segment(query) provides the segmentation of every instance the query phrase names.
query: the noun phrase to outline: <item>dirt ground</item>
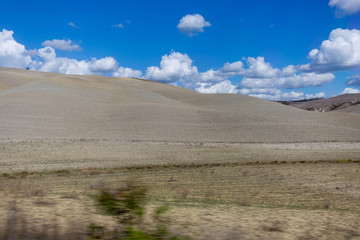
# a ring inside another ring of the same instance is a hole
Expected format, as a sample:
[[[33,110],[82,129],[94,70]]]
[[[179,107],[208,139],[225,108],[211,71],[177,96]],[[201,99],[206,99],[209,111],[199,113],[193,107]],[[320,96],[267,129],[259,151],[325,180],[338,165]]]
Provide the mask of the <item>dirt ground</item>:
[[[360,239],[360,164],[340,160],[336,163],[324,162],[313,163],[304,161],[294,163],[290,161],[239,166],[216,165],[212,166],[197,165],[171,166],[164,168],[159,165],[154,165],[150,168],[108,169],[79,169],[30,173],[6,174],[0,177],[0,196],[2,200],[0,204],[1,225],[0,229],[27,229],[27,233],[48,234],[48,239],[57,239],[56,236],[64,236],[69,233],[68,239],[83,237],[87,226],[91,223],[103,224],[110,228],[115,224],[111,217],[101,215],[92,197],[104,186],[115,188],[128,179],[135,179],[138,183],[148,187],[149,209],[162,205],[170,206],[169,216],[172,220],[171,231],[196,239]],[[9,236],[2,232],[2,236]]]
[[[15,140],[0,140],[0,173],[6,173],[26,171],[47,171],[63,169],[109,168],[139,165],[184,164],[202,164],[235,162],[274,161],[324,160],[349,159],[360,160],[360,142],[323,142],[301,143],[216,143],[149,141],[85,140],[31,140],[27,141]]]

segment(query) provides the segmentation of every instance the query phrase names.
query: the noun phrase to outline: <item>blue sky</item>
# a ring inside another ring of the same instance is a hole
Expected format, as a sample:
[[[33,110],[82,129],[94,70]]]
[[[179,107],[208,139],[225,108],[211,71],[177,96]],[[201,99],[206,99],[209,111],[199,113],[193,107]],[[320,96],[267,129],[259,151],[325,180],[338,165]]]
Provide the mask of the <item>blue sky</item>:
[[[360,30],[360,0],[264,0],[182,1],[105,1],[7,1],[3,3],[0,20],[0,66],[25,68],[29,66],[32,70],[49,71],[70,74],[98,74],[112,76],[140,77],[190,88],[202,92],[212,93],[220,92],[246,94],[267,99],[299,99],[315,97],[330,97],[344,92],[358,92],[360,88]],[[311,58],[309,54],[313,49],[317,49]]]

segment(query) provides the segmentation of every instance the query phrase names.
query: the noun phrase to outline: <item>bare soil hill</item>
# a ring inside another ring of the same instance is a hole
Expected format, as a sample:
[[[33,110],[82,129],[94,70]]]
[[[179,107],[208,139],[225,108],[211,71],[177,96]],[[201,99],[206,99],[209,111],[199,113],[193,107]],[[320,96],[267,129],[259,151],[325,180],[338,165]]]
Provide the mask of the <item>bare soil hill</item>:
[[[286,103],[289,104],[287,105],[307,110],[314,111],[318,111],[325,112],[338,110],[337,111],[351,112],[356,113],[360,113],[360,104],[360,93],[358,94],[343,94],[338,96],[325,99],[319,99],[307,101],[295,101]]]
[[[360,141],[360,115],[337,112],[324,113],[303,111],[299,109],[247,96],[228,94],[203,94],[190,90],[174,86],[146,80],[97,76],[62,75],[7,68],[0,68],[0,138],[17,140],[46,139],[113,139],[125,141],[159,141],[182,142],[259,142],[267,143],[282,142],[343,141]]]
[[[174,220],[174,225],[168,223],[170,231],[196,239],[328,239],[328,235],[335,239],[357,239],[360,235],[359,223],[360,209],[359,201],[360,183],[360,114],[337,111],[325,112],[305,111],[301,109],[251,97],[231,94],[201,94],[191,90],[146,80],[97,76],[62,75],[7,68],[0,68],[0,199],[0,239],[86,239],[92,224],[108,229],[121,230],[116,219],[100,215],[100,209],[96,209],[95,196],[104,189],[117,189],[132,178],[150,190],[147,209],[154,209],[160,206],[170,206],[169,216]],[[355,108],[360,105],[355,105],[344,109]],[[144,225],[152,220],[145,219]]]

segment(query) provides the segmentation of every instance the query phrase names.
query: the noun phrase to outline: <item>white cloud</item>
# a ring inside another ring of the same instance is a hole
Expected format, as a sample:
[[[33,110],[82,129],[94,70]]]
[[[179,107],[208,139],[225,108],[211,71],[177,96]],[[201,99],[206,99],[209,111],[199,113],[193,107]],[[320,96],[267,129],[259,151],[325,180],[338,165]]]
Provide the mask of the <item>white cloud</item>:
[[[153,80],[189,88],[205,93],[237,93],[274,100],[295,100],[307,98],[324,97],[326,93],[308,94],[299,91],[283,92],[279,89],[294,89],[302,87],[315,87],[331,81],[336,77],[328,70],[335,69],[347,69],[360,63],[359,57],[360,53],[358,39],[360,31],[336,29],[330,35],[329,40],[323,42],[320,48],[310,51],[309,58],[314,59],[311,63],[299,66],[290,65],[281,69],[272,67],[270,63],[265,61],[264,57],[251,57],[243,58],[239,61],[225,63],[222,68],[199,72],[193,61],[187,54],[173,51],[163,56],[159,66],[148,67],[145,74],[145,78]],[[88,60],[79,60],[56,56],[55,47],[59,49],[77,49],[71,40],[53,40],[44,42],[45,47],[37,50],[26,50],[24,46],[16,42],[12,36],[13,32],[4,29],[0,34],[0,65],[5,66],[25,67],[29,66],[34,70],[71,74],[99,74],[117,77],[142,77],[141,71],[119,66],[117,61],[113,57],[95,58]],[[355,86],[359,85],[360,76],[354,76],[348,79],[347,84]],[[239,87],[227,79],[236,76],[243,76]],[[32,56],[37,60],[32,60]]]
[[[72,22],[69,22],[68,25],[74,28],[80,28]]]
[[[258,94],[276,95],[278,95],[282,93],[282,91],[278,89],[272,88],[266,89],[265,87],[264,89],[258,88],[242,88],[238,90],[238,93],[241,94],[245,95]]]
[[[314,94],[303,94],[305,93],[300,91],[282,92],[281,90],[277,89],[261,89],[258,91],[256,91],[260,89],[251,89],[249,93],[242,93],[247,91],[243,89],[240,89],[238,93],[243,94],[250,96],[256,97],[268,100],[277,101],[290,101],[308,99],[320,98],[324,98],[326,93],[322,92]]]
[[[252,78],[244,77],[241,82],[241,85],[248,88],[282,88],[291,89],[303,87],[313,87],[320,86],[325,83],[331,82],[335,77],[332,73],[319,74],[311,72],[312,73],[303,73],[297,74],[290,76],[285,77],[263,78]]]
[[[349,94],[360,93],[360,90],[352,88],[345,88],[342,92],[341,94]]]
[[[244,66],[243,62],[239,61],[231,63],[228,63],[230,62],[225,63],[223,67],[219,70],[220,73],[225,75],[228,76],[233,76],[241,74],[243,72],[244,68],[243,66]]]
[[[266,62],[263,57],[251,58],[244,58],[246,65],[241,61],[230,63],[225,63],[222,68],[217,70],[211,69],[205,72],[199,73],[197,67],[193,66],[193,62],[188,55],[173,51],[168,55],[163,56],[159,67],[154,66],[147,68],[145,78],[157,81],[181,85],[204,93],[217,93],[221,92],[228,93],[238,93],[256,96],[261,96],[270,99],[276,99],[289,98],[294,99],[301,98],[303,99],[305,95],[295,91],[291,93],[270,93],[267,91],[280,91],[279,88],[292,89],[303,87],[311,87],[318,86],[330,82],[336,77],[331,73],[299,72],[295,66],[290,65],[282,69],[273,68],[270,63]],[[243,76],[241,83],[242,89],[238,90],[236,86],[231,83],[227,78],[235,76]]]
[[[48,72],[53,72],[65,74],[81,74],[79,75],[88,74],[106,74],[115,71],[118,65],[117,61],[112,57],[107,57],[99,59],[93,58],[89,61],[83,60],[79,61],[74,59],[60,57],[56,57],[55,49],[51,47],[46,47],[38,50],[38,56],[44,60],[42,61],[34,61],[31,65],[31,69],[36,70]]]
[[[112,75],[114,77],[121,77],[136,78],[140,78],[142,76],[142,72],[138,70],[134,70],[130,68],[119,67]]]
[[[307,67],[307,69],[313,71],[331,72],[332,71],[351,69],[355,68],[360,67],[360,31],[355,29],[351,30],[347,29],[339,29],[334,30],[331,32],[328,40],[323,41],[319,49],[315,49],[311,50],[308,56],[313,61],[309,65],[305,65],[301,66],[305,71]]]
[[[202,81],[209,82],[217,82],[222,81],[224,80],[224,76],[218,71],[211,69],[205,72],[201,73],[200,74],[200,78]]]
[[[360,1],[358,0],[330,0],[329,5],[333,7],[337,7],[340,10],[346,14],[350,14],[349,15],[357,12],[360,11]]]
[[[360,86],[360,75],[356,75],[354,76],[349,77],[346,79],[348,79],[346,83],[347,85],[354,86]]]
[[[268,91],[265,90],[267,89],[263,89],[260,91],[255,91],[258,89],[250,89],[250,92],[244,95],[246,95],[263,99],[275,101],[288,100],[288,101],[295,100],[300,100],[304,99],[304,93],[302,92],[293,91],[289,92],[282,92],[281,90],[277,89],[271,89]],[[244,90],[240,89],[239,92],[239,93],[243,94]]]
[[[115,71],[118,65],[118,62],[112,57],[105,57],[100,59],[94,58],[93,57],[89,63],[89,67],[92,72],[97,73],[106,73]]]
[[[48,62],[51,61],[56,58],[56,56],[55,49],[51,47],[45,47],[38,50],[38,56],[39,56],[44,59],[44,60]]]
[[[249,56],[246,60],[248,68],[244,73],[245,77],[256,78],[272,78],[278,76],[280,70],[272,67],[270,63],[265,62],[264,57],[260,57],[254,58]]]
[[[299,100],[317,98],[321,98],[325,97],[325,93],[323,92],[318,93],[314,94],[304,94],[304,92],[300,91],[283,92],[279,89],[273,88],[266,89],[268,88],[252,88],[248,89],[244,88],[240,88],[242,89],[238,89],[238,93],[241,94],[260,98],[270,100],[277,101],[286,100],[288,101]]]
[[[36,49],[32,49],[30,50],[26,50],[26,54],[32,57],[34,57],[38,55],[38,50]]]
[[[286,92],[276,96],[279,98],[277,99],[281,100],[300,100],[304,98],[304,93],[302,92],[290,91],[292,92]],[[275,100],[276,100],[276,99],[272,99]]]
[[[173,51],[168,55],[164,55],[160,63],[160,67],[151,66],[147,68],[145,78],[166,83],[173,83],[179,81],[184,83],[191,82],[195,81],[199,74],[196,66],[192,66],[192,61],[188,55]]]
[[[52,40],[47,40],[42,43],[42,45],[46,47],[47,46],[53,47],[55,49],[69,51],[78,51],[82,50],[80,46],[78,44],[74,44],[74,42],[70,40],[66,40],[54,39]]]
[[[226,80],[226,78],[232,77],[237,75],[241,75],[244,71],[243,64],[241,61],[236,61],[238,62],[230,63],[228,62],[224,64],[224,66],[218,70],[215,70],[211,69],[207,71],[200,74],[200,78],[202,81],[209,82],[217,82]]]
[[[111,26],[113,27],[118,28],[124,28],[124,25],[121,23],[117,24]]]
[[[240,84],[246,88],[283,88],[290,89],[304,87],[320,86],[321,85],[328,82],[330,82],[336,77],[331,73],[322,73],[308,72],[302,73],[297,71],[296,66],[290,65],[282,69],[273,68],[270,63],[264,61],[264,57],[260,57],[254,58],[250,57],[246,59],[248,68],[244,70],[241,74],[244,76]]]
[[[335,75],[331,73],[319,73],[311,72],[309,73],[302,73],[293,75],[279,78],[276,82],[278,87],[281,87],[289,89],[304,87],[317,87],[330,82],[335,78]]]
[[[305,95],[305,99],[310,99],[321,98],[325,98],[326,96],[327,95],[323,92],[318,92],[320,93],[312,94],[307,94]]]
[[[298,71],[296,67],[292,65],[288,65],[288,66],[282,69],[282,75],[286,76],[290,76],[294,74]]]
[[[182,18],[177,26],[177,27],[181,33],[183,33],[191,37],[201,32],[204,32],[204,27],[208,27],[212,25],[211,24],[205,20],[203,16],[199,14],[190,14],[188,15],[187,15]]]
[[[199,86],[195,88],[195,90],[201,93],[237,93],[236,86],[232,84],[229,80],[228,80],[213,84],[201,82],[198,83]]]
[[[15,41],[13,37],[13,31],[8,31],[4,28],[0,33],[0,66],[24,68],[28,66],[31,62],[32,61],[25,48],[25,46]]]

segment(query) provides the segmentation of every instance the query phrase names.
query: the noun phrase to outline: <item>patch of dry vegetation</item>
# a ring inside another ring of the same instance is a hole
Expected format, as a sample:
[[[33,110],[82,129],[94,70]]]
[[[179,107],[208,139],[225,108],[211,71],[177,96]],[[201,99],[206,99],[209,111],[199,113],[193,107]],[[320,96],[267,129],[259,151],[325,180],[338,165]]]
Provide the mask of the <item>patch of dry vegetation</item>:
[[[7,217],[1,219],[1,236],[17,233],[20,237],[23,230],[30,229],[51,239],[50,234],[61,236],[68,234],[86,233],[88,225],[92,223],[112,229],[116,228],[116,221],[96,210],[92,196],[105,186],[115,188],[129,178],[136,178],[140,185],[148,187],[149,208],[153,209],[164,204],[170,206],[169,215],[175,221],[168,227],[172,232],[186,234],[195,239],[207,239],[211,236],[215,239],[224,239],[230,236],[234,239],[238,236],[250,239],[274,238],[279,239],[301,239],[310,238],[321,239],[330,234],[338,239],[356,239],[360,233],[358,222],[360,218],[360,164],[347,160],[340,160],[333,163],[321,162],[314,164],[298,162],[294,164],[277,162],[245,164],[201,165],[152,166],[112,169],[88,169],[72,171],[61,171],[14,174],[10,176],[0,177],[0,214]],[[75,230],[73,222],[81,222]],[[17,226],[10,231],[7,226]],[[23,228],[21,221],[29,227]]]
[[[166,166],[177,165],[181,167],[188,165],[208,165],[230,163],[241,164],[247,162],[277,162],[302,161],[315,161],[345,159],[360,160],[360,142],[349,143],[341,142],[268,144],[254,143],[214,143],[184,142],[130,142],[103,140],[51,140],[17,141],[0,140],[0,173],[26,172],[49,172],[66,169],[97,169],[102,168],[109,169],[139,166],[157,166],[162,165]]]

